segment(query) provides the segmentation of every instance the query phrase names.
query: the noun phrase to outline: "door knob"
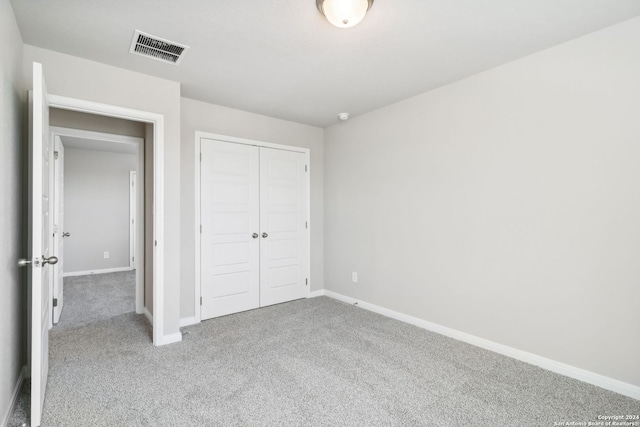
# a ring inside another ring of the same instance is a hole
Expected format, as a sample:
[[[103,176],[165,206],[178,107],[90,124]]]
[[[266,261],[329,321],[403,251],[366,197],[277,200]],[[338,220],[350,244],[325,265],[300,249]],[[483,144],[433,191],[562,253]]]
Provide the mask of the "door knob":
[[[267,238],[268,236],[269,235],[265,232],[263,232],[262,235],[263,238]]]
[[[258,233],[253,233],[252,235],[252,239],[253,238],[255,239],[259,237]]]
[[[62,237],[70,237],[70,233],[68,232],[63,232],[62,235]]]
[[[23,259],[19,259],[18,262],[18,266],[21,267],[25,267],[31,264],[31,260]]]
[[[43,265],[49,263],[47,264],[53,265],[57,264],[58,260],[59,259],[55,256],[51,256],[48,258],[46,258],[43,254],[43,261],[42,263]]]

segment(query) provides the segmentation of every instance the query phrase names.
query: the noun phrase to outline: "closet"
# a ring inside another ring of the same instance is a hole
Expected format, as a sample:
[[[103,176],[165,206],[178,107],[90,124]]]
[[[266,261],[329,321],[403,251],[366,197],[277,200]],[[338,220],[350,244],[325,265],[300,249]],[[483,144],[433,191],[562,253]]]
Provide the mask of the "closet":
[[[308,243],[308,153],[211,139],[200,138],[200,268],[201,320],[302,298],[308,295],[309,248]]]

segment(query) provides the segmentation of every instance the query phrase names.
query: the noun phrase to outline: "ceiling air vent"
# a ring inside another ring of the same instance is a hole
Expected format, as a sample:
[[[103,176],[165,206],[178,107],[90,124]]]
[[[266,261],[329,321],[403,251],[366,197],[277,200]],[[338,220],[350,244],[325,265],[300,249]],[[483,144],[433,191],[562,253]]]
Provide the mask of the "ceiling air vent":
[[[130,48],[130,53],[148,57],[160,61],[177,65],[180,63],[185,52],[190,47],[153,36],[137,30],[136,29]]]

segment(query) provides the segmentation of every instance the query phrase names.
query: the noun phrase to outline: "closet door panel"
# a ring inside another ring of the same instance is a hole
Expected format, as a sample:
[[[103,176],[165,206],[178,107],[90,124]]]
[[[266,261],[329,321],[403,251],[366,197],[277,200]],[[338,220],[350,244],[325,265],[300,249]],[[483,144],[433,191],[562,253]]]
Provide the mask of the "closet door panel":
[[[259,151],[257,147],[211,140],[201,139],[201,221],[202,225],[201,246],[201,294],[202,298],[201,319],[206,319],[260,307],[259,280],[260,241],[252,235],[259,232]]]
[[[306,231],[307,211],[307,191],[305,165],[305,156],[300,153],[268,148],[260,148],[260,230],[261,234],[260,281],[260,305],[265,306],[307,297],[307,285],[306,281],[308,276]]]

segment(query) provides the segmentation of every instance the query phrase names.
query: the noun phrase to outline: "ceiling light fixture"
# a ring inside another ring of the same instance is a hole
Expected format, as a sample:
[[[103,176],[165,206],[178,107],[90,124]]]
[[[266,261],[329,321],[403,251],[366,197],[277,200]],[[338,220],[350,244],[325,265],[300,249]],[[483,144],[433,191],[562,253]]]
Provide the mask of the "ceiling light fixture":
[[[373,0],[316,0],[316,5],[319,10],[331,24],[339,28],[349,28],[354,26],[361,22],[367,12],[372,6]]]

